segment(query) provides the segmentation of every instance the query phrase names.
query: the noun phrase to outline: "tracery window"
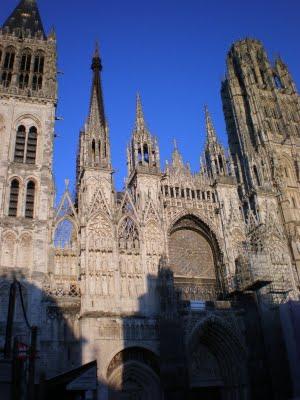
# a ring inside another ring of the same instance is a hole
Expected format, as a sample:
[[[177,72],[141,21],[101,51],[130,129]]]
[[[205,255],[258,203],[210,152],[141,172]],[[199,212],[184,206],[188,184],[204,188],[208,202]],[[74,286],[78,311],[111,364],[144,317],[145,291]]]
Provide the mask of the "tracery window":
[[[29,181],[27,184],[26,196],[25,211],[25,218],[27,218],[32,219],[34,216],[34,212],[35,192],[35,184],[33,181]]]
[[[37,128],[34,126],[30,127],[26,133],[26,129],[24,125],[20,125],[17,130],[14,157],[14,161],[20,163],[35,164],[36,159],[37,141]]]
[[[3,70],[1,78],[1,82],[4,87],[9,87],[11,82],[15,58],[15,51],[13,47],[8,47],[5,53],[3,66]]]
[[[77,234],[74,225],[70,220],[66,218],[59,222],[59,223],[56,228],[54,236],[54,244],[55,248],[62,249],[72,249],[76,248],[77,238]]]
[[[119,241],[119,249],[125,251],[138,251],[139,249],[139,235],[138,230],[136,225],[132,219],[128,217],[126,217],[122,222],[119,228],[119,233],[118,237]]]
[[[31,53],[28,49],[23,52],[21,59],[20,68],[19,73],[20,71],[19,80],[19,87],[20,89],[24,89],[28,87],[29,83],[30,72],[31,66],[31,61],[32,57]]]
[[[44,54],[43,52],[39,52],[35,54],[34,63],[33,74],[32,85],[32,89],[36,91],[42,89],[43,82],[44,64]]]
[[[18,208],[19,194],[19,182],[17,179],[13,179],[11,183],[10,189],[9,206],[8,215],[12,217],[16,217],[17,215]]]

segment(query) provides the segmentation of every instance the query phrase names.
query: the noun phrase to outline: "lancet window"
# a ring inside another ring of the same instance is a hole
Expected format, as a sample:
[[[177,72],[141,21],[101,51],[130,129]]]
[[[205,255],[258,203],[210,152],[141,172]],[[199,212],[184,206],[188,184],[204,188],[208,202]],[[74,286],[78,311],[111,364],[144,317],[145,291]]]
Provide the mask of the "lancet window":
[[[25,213],[25,218],[27,218],[32,219],[34,216],[34,212],[35,192],[35,184],[33,181],[29,181],[27,184],[26,196]]]
[[[20,125],[17,130],[14,157],[14,161],[20,163],[35,164],[36,159],[37,141],[37,128],[34,126],[30,127],[27,132],[24,125]]]
[[[122,221],[122,222],[119,228],[119,233],[118,237],[119,241],[119,249],[122,251],[126,251],[128,252],[133,251],[138,251],[140,246],[139,241],[139,233],[137,227],[135,223],[131,218],[127,217]]]
[[[18,210],[19,194],[19,181],[16,179],[15,179],[11,181],[10,189],[9,206],[8,215],[12,217],[16,217],[17,215]]]
[[[15,51],[13,47],[8,47],[5,52],[3,66],[1,78],[1,82],[4,87],[9,87],[11,83],[12,76],[15,58]]]
[[[32,89],[36,91],[42,89],[43,82],[44,64],[44,53],[42,52],[37,52],[34,58],[33,74],[32,83]]]
[[[30,50],[25,50],[21,56],[21,60],[19,72],[20,72],[19,79],[19,87],[20,89],[24,89],[28,87],[29,85],[29,79],[30,75],[31,63],[32,56]]]
[[[59,222],[59,223],[56,228],[54,236],[54,244],[55,248],[60,249],[75,249],[76,247],[77,239],[77,235],[76,230],[73,223],[67,218]]]

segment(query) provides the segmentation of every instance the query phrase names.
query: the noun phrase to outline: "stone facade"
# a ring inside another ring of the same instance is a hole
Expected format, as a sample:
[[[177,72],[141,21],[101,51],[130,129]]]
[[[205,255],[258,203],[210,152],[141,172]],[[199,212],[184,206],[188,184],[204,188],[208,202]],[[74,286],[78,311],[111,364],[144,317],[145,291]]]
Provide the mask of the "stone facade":
[[[234,43],[227,56],[228,74],[222,85],[222,97],[231,153],[227,155],[218,140],[209,111],[205,109],[207,140],[199,172],[193,173],[184,162],[175,142],[171,161],[161,170],[158,141],[147,128],[139,95],[136,106],[136,121],[127,150],[128,175],[124,192],[116,192],[113,182],[108,126],[105,117],[100,75],[102,68],[98,48],[92,60],[93,76],[89,114],[80,136],[77,164],[76,199],[72,198],[66,181],[66,190],[57,209],[53,207],[54,192],[52,165],[56,96],[56,40],[53,31],[47,38],[42,30],[32,29],[39,24],[17,25],[18,15],[12,14],[0,32],[0,210],[1,335],[4,331],[9,284],[14,273],[22,284],[30,323],[38,326],[39,360],[38,371],[44,371],[50,377],[96,359],[98,363],[99,399],[131,398],[154,399],[162,397],[171,399],[203,396],[207,398],[238,399],[258,398],[258,391],[265,398],[287,398],[292,389],[278,369],[282,360],[286,362],[284,350],[271,358],[262,343],[269,343],[269,349],[276,352],[281,342],[278,305],[299,297],[300,239],[299,176],[300,138],[300,105],[295,86],[285,64],[280,60],[271,66],[260,42],[248,39]],[[20,3],[29,18],[38,13],[34,0],[24,0]],[[16,309],[16,333],[27,340],[21,312]],[[267,342],[272,327],[278,331],[276,338]]]

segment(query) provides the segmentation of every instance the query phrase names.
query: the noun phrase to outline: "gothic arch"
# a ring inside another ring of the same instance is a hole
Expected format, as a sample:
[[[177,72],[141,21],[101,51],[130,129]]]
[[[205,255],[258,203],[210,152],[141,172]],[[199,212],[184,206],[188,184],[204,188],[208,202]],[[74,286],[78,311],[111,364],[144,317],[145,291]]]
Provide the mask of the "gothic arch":
[[[32,125],[36,125],[38,132],[42,129],[42,125],[38,116],[33,114],[22,114],[20,113],[18,117],[15,120],[13,126],[15,131],[17,129],[20,124],[26,125],[24,126],[29,129]]]
[[[32,236],[29,232],[26,232],[22,233],[18,241],[17,263],[17,266],[21,268],[26,268],[31,269],[33,265],[33,243]]]
[[[78,242],[78,226],[74,218],[68,216],[64,216],[57,220],[53,232],[53,243],[55,248],[66,249],[76,249]]]
[[[102,212],[98,212],[98,214],[94,215],[89,220],[87,224],[87,250],[96,250],[111,251],[113,250],[114,234],[114,230],[110,219]]]
[[[118,240],[118,245],[120,250],[126,252],[128,251],[139,252],[140,249],[141,235],[140,229],[138,224],[134,217],[130,215],[124,215],[119,221],[117,228]]]
[[[172,255],[172,241],[176,234],[176,242],[184,240],[186,241],[185,245],[191,245],[195,252],[199,248],[203,248],[203,250],[208,256],[206,262],[211,264],[211,267],[216,268],[217,264],[221,261],[221,254],[218,242],[216,236],[209,226],[196,216],[192,214],[186,214],[176,219],[176,220],[169,229],[168,236],[169,260],[176,257]],[[198,259],[201,256],[199,252]],[[179,234],[181,230],[183,234]]]
[[[15,267],[15,257],[17,241],[17,235],[12,231],[6,231],[2,236],[2,245],[1,258],[1,262],[2,266],[7,267]]]
[[[297,186],[297,181],[296,177],[295,168],[293,164],[293,161],[290,156],[285,153],[281,155],[280,162],[281,166],[283,169],[283,173],[284,179],[288,180],[287,181],[288,186]]]
[[[174,216],[169,223],[168,231],[167,232],[168,236],[169,236],[172,229],[176,222],[182,218],[182,217],[189,216],[196,218],[200,221],[205,225],[207,226],[207,227],[213,235],[218,245],[218,247],[222,252],[223,245],[220,237],[217,232],[217,229],[212,221],[211,221],[204,215],[197,210],[193,209],[189,210],[185,209],[183,209]]]
[[[191,360],[197,354],[197,350],[203,346],[211,353],[217,363],[222,382],[220,385],[223,399],[247,399],[247,356],[245,348],[241,341],[237,332],[233,329],[229,323],[218,317],[214,316],[210,316],[201,321],[196,325],[188,339],[187,344],[188,350],[188,354]],[[198,378],[198,384],[201,388],[201,370]],[[195,372],[190,370],[192,376]]]
[[[109,390],[109,400],[115,400],[122,399],[124,395],[131,396],[138,396],[137,398],[144,400],[151,400],[161,398],[161,392],[159,374],[159,365],[158,358],[154,353],[147,349],[140,347],[129,347],[124,349],[115,355],[109,364],[107,370],[107,379]]]
[[[153,219],[146,221],[144,228],[143,237],[146,249],[146,253],[150,255],[153,254],[160,255],[163,253],[164,247],[164,239],[163,232],[157,221]]]

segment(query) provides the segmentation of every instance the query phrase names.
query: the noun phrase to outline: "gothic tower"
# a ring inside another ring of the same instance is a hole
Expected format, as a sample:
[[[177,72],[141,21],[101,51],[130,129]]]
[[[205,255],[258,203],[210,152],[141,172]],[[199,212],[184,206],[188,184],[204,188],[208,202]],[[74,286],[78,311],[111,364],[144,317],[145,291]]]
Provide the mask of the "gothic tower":
[[[300,250],[299,232],[300,228],[299,168],[300,146],[300,109],[299,96],[291,76],[286,66],[281,59],[277,59],[272,66],[262,45],[258,40],[246,39],[234,44],[228,53],[227,62],[227,76],[222,85],[222,98],[229,139],[229,144],[239,186],[239,192],[246,216],[250,209],[257,219],[257,224],[268,224],[272,219],[277,227],[282,226],[282,233],[292,260],[294,278],[299,284]]]
[[[0,200],[1,268],[5,269],[14,268],[22,271],[24,276],[41,276],[49,271],[49,249],[54,190],[52,171],[53,139],[54,135],[55,110],[57,99],[56,74],[56,41],[54,32],[46,36],[36,2],[32,0],[22,0],[3,25],[0,31],[0,127],[1,139],[0,162]]]
[[[145,121],[140,95],[138,93],[136,101],[136,117],[135,124],[130,143],[127,149],[128,180],[127,183],[136,202],[138,207],[144,207],[148,199],[151,199],[157,206],[158,202],[160,175],[160,158],[157,140],[149,131]]]

